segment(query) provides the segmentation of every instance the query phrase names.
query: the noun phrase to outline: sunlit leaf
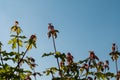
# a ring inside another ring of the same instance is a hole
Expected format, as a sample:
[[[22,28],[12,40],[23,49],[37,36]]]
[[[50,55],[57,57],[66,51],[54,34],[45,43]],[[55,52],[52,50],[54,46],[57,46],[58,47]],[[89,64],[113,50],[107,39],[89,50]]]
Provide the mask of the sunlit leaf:
[[[15,32],[17,30],[17,26],[12,26],[11,29],[11,31]]]
[[[57,55],[58,55],[62,54],[59,52],[54,53]]]
[[[17,32],[15,33],[19,34],[23,31],[22,30],[20,27],[16,26],[12,26],[11,29],[12,32]]]
[[[12,49],[15,49],[16,47],[16,43],[13,43],[12,45]]]
[[[21,31],[20,27],[18,27],[17,30],[18,35],[20,32],[21,34],[22,29]]]
[[[19,47],[20,45],[22,47],[23,46],[22,42],[23,44],[22,40],[18,40]]]
[[[12,42],[14,41],[10,40],[9,39],[8,44],[12,44]]]
[[[32,49],[32,45],[28,44],[27,43],[26,47],[28,50]]]

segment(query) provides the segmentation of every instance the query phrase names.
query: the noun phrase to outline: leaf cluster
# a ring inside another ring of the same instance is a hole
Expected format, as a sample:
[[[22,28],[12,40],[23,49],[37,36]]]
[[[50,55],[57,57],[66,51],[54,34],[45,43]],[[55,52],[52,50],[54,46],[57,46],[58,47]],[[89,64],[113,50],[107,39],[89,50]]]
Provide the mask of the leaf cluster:
[[[24,40],[26,39],[26,36],[23,35],[23,36],[19,34],[23,31],[22,30],[18,25],[18,21],[16,21],[14,26],[11,27],[11,33],[13,32],[15,33],[9,36],[12,37],[8,42],[8,44],[10,44],[12,49],[14,50],[10,52],[7,52],[5,49],[3,52],[2,48],[2,44],[0,41],[0,62],[1,60],[0,65],[0,80],[28,80],[29,77],[29,80],[31,80],[30,76],[31,77],[32,76],[36,77],[36,75],[42,76],[40,75],[43,75],[39,73],[41,72],[36,72],[35,69],[37,65],[35,62],[35,59],[31,57],[25,57],[27,52],[28,52],[28,50],[32,49],[32,47],[33,45],[36,49],[36,36],[34,36],[35,37],[31,39],[31,37],[28,39],[26,43],[25,42]],[[20,51],[20,47],[25,47],[26,50],[24,51]],[[29,67],[31,68],[29,69],[27,69],[22,66],[25,64]],[[28,45],[28,47],[26,47],[23,45]],[[15,48],[18,51],[14,51]],[[30,35],[32,36],[34,35]]]

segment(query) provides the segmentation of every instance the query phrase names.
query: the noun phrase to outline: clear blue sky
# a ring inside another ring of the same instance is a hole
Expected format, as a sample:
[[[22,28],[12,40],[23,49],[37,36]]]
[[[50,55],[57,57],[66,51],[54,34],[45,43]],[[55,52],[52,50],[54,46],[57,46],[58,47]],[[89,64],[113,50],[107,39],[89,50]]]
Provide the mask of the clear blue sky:
[[[19,25],[23,30],[23,34],[24,34],[29,37],[32,34],[36,34],[38,38],[37,45],[37,49],[34,49],[27,54],[35,58],[39,66],[37,68],[38,71],[42,71],[51,66],[55,66],[56,62],[54,58],[52,57],[46,58],[48,57],[44,58],[41,57],[44,52],[53,52],[52,40],[47,38],[48,27],[47,29],[48,23],[53,23],[53,24],[57,30],[58,29],[60,32],[57,39],[56,38],[57,51],[64,52],[64,53],[71,52],[75,59],[73,60],[78,61],[86,58],[90,55],[88,51],[92,50],[99,56],[100,60],[106,60],[106,59],[110,60],[111,70],[113,72],[115,72],[114,68],[115,68],[114,64],[110,58],[109,53],[111,50],[112,43],[115,42],[120,48],[120,0],[1,0],[0,3],[0,28],[1,26],[0,33],[0,41],[2,41],[3,45],[3,49],[6,50],[10,51],[11,50],[10,46],[7,45],[8,40],[10,39],[9,34],[10,36],[10,29],[12,25],[13,25],[15,20],[18,20],[20,24]],[[50,80],[50,77],[42,76],[44,77],[39,77],[40,80]],[[119,58],[118,64],[120,64],[120,60]]]

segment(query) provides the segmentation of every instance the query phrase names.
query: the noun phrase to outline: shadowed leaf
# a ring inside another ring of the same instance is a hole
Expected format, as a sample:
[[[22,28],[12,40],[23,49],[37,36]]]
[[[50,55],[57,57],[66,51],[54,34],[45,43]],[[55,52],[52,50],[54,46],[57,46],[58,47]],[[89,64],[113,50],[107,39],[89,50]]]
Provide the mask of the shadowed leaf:
[[[49,55],[54,55],[54,53],[49,52],[51,53],[46,54],[48,53],[44,53],[42,56],[42,57],[51,56]]]

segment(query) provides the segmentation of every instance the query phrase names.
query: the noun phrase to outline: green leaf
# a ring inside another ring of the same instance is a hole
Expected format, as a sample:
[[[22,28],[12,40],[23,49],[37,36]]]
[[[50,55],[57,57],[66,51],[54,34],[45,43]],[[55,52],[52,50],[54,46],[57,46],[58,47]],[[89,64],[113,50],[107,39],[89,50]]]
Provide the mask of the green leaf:
[[[56,74],[54,73],[58,71],[59,70],[55,67],[50,67],[52,68],[49,68],[45,71],[44,72],[47,76],[51,74]]]
[[[10,35],[10,37],[17,37],[17,35]]]
[[[7,57],[2,60],[6,61],[11,60],[11,58]]]
[[[54,53],[57,55],[61,55],[61,53],[59,52]]]
[[[23,30],[19,27],[17,27],[17,32],[16,30],[17,34],[20,34],[22,31]]]
[[[115,76],[114,73],[108,72],[107,71],[106,76],[110,76],[111,78]]]
[[[19,36],[19,38],[24,39],[27,37],[25,36]]]
[[[23,44],[22,40],[18,40],[19,47],[20,45],[22,47],[23,46],[22,42]]]
[[[12,44],[12,42],[14,41],[10,40],[9,39],[8,44]]]
[[[15,49],[16,47],[17,42],[17,38],[11,38],[13,39],[9,40],[8,44],[12,44],[12,49]]]
[[[81,60],[78,62],[79,64],[86,63],[89,61],[89,58],[84,59],[86,60]]]
[[[35,41],[32,45],[36,48],[37,48],[36,45]]]
[[[11,29],[11,31],[15,32],[17,28],[17,26],[12,26]]]
[[[12,26],[11,29],[12,32],[17,32],[15,33],[19,34],[23,31],[22,30],[20,27],[16,26]]]
[[[54,53],[50,53],[52,52],[48,53],[45,53],[41,56],[44,57],[54,55]]]
[[[28,50],[32,49],[32,45],[31,44],[27,44],[26,47]]]
[[[11,52],[6,55],[8,55],[13,56],[17,54],[16,52]]]
[[[13,43],[12,45],[12,49],[15,49],[16,47],[16,43]]]
[[[2,43],[0,41],[0,46],[2,46]]]

